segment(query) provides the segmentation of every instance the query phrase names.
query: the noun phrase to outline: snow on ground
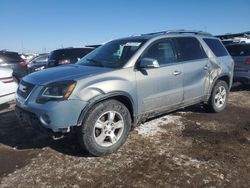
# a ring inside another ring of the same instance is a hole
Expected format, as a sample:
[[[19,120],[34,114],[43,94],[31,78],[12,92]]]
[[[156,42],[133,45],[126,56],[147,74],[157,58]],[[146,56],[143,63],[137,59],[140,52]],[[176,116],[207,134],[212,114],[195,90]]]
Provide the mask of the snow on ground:
[[[179,126],[181,126],[183,125],[181,121],[182,116],[172,115],[167,115],[150,121],[149,121],[142,124],[138,127],[136,129],[138,133],[139,134],[146,137],[151,136],[153,136],[157,134],[158,133],[163,131],[162,126],[165,125],[171,124],[175,124]]]

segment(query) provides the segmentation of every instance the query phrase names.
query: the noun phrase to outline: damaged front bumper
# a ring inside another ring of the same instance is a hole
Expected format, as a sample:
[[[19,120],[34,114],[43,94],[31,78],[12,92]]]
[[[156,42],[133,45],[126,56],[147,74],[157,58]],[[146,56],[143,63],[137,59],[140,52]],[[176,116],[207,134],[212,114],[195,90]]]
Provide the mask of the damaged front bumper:
[[[35,128],[42,127],[48,130],[52,130],[54,132],[62,132],[64,133],[69,132],[71,127],[78,125],[78,120],[81,113],[87,104],[87,102],[79,100],[68,100],[57,102],[59,101],[49,101],[45,104],[39,104],[35,102],[24,101],[23,102],[21,98],[17,96],[16,101],[16,112],[18,119],[24,123],[34,127]]]

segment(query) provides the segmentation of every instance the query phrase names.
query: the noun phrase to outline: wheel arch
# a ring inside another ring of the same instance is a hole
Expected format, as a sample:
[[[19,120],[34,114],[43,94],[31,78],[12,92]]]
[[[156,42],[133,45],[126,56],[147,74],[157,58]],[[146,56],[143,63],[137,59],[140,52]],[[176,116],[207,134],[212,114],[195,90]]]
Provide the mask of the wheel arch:
[[[228,74],[223,74],[221,75],[220,75],[214,79],[209,90],[209,92],[205,101],[207,102],[209,99],[212,93],[213,89],[215,85],[218,81],[218,80],[222,80],[226,82],[230,90],[231,84],[230,75]]]
[[[95,105],[99,103],[107,100],[114,99],[120,102],[126,106],[129,111],[131,116],[132,122],[136,121],[135,120],[136,107],[133,99],[127,92],[119,91],[115,92],[113,92],[101,95],[94,98],[90,100],[87,106],[82,110],[78,119],[78,125],[79,127],[82,123],[89,110]]]

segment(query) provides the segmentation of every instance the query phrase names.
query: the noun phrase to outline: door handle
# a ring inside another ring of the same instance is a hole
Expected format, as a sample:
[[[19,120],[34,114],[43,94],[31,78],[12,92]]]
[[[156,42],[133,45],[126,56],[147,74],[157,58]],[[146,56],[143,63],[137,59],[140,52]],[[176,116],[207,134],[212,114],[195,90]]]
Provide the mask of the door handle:
[[[181,71],[174,71],[173,74],[174,75],[176,76],[181,74]]]

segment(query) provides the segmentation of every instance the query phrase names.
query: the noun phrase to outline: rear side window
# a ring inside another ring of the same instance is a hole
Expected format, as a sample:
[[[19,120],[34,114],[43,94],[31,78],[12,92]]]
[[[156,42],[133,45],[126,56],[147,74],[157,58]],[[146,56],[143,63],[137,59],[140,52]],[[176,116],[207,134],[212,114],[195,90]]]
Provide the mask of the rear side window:
[[[56,50],[51,53],[49,57],[49,59],[57,60],[66,59],[77,58],[81,58],[93,50],[91,49],[85,48],[87,49],[70,49]]]
[[[202,40],[206,41],[205,42],[209,47],[215,55],[216,56],[218,57],[227,56],[228,54],[225,48],[219,40],[215,39],[210,39],[206,38]]]
[[[199,41],[196,38],[192,37],[180,37],[174,39],[176,43],[177,49],[178,47],[178,52],[179,60],[182,61],[187,61],[200,59],[207,58],[207,56]]]
[[[231,56],[250,56],[250,45],[244,44],[236,44],[238,45],[234,45],[226,46],[226,47]]]
[[[81,58],[93,50],[94,49],[88,48],[84,48],[86,49],[75,49],[69,50],[69,51],[65,53],[65,55],[71,58],[76,58],[74,57],[78,58]]]

